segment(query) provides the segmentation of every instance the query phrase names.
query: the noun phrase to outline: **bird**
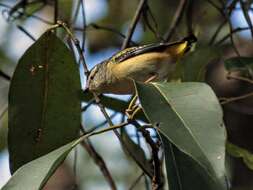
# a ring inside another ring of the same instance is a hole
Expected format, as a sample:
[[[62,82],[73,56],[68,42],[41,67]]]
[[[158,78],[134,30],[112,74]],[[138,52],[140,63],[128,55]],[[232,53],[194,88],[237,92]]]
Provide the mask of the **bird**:
[[[134,94],[135,90],[133,80],[136,81],[145,83],[152,82],[157,82],[166,81],[167,78],[172,75],[175,70],[177,61],[189,51],[194,43],[198,40],[193,34],[186,37],[181,40],[174,42],[162,42],[143,45],[131,47],[118,52],[109,58],[94,66],[91,70],[89,75],[87,79],[86,88],[90,91],[99,94],[103,93],[124,95],[125,94]]]

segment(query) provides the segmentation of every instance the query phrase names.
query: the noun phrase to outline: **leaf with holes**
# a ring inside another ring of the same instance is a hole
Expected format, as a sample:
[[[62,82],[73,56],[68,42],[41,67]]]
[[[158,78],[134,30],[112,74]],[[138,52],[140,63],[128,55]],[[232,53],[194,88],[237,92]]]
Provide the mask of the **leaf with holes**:
[[[80,86],[79,72],[74,57],[70,51],[61,40],[56,37],[52,32],[46,32],[30,47],[20,59],[13,76],[10,87],[9,96],[9,130],[8,139],[10,158],[10,165],[12,173],[24,164],[45,154],[75,139],[78,135],[80,123],[80,107],[79,94]]]

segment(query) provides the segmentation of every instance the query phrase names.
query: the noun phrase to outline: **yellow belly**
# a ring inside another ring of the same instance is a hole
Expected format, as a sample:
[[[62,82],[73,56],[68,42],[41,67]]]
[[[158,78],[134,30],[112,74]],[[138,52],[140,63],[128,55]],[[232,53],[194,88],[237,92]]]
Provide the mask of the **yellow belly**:
[[[175,60],[170,57],[168,53],[160,53],[152,52],[154,53],[149,53],[138,55],[140,56],[135,56],[120,63],[112,65],[112,73],[115,78],[112,82],[107,84],[104,90],[110,93],[123,94],[132,94],[134,91],[134,86],[131,79],[136,81],[145,82],[153,76],[156,76],[153,81],[163,81],[167,79],[170,74],[174,71],[175,67]]]

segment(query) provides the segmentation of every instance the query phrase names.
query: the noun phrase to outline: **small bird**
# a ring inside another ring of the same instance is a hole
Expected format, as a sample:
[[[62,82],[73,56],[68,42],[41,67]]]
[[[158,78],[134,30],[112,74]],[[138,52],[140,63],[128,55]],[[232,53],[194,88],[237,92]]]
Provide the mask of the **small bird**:
[[[158,43],[139,46],[127,48],[127,49],[120,51],[112,56],[112,57],[100,63],[93,67],[89,75],[87,82],[87,88],[88,90],[99,94],[103,93],[120,94],[132,94],[135,92],[134,85],[132,80],[143,82],[150,82],[165,81],[172,74],[175,69],[177,61],[187,52],[191,49],[193,43],[197,42],[197,38],[193,35],[191,35],[179,41],[171,43]]]

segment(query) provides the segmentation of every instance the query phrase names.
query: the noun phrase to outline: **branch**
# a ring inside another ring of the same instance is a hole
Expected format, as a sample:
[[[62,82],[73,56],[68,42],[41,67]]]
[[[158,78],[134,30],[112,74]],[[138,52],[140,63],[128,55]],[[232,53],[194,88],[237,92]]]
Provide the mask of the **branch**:
[[[143,172],[142,174],[137,177],[137,178],[133,183],[129,189],[129,190],[133,190],[141,179],[145,174]]]
[[[226,25],[227,21],[225,18],[222,23],[219,25],[214,33],[214,34],[210,40],[208,44],[211,45],[215,42],[216,39],[222,28]],[[229,38],[230,33],[228,36]]]
[[[246,22],[247,22],[251,32],[252,39],[253,41],[253,27],[250,16],[249,17],[248,11],[246,7],[244,2],[242,0],[238,0],[240,1],[241,8],[243,12]]]
[[[234,8],[235,7],[238,0],[233,0],[229,7],[227,8],[226,9],[226,4],[221,0],[219,0],[220,4],[221,4],[222,8],[221,8],[214,3],[210,0],[206,0],[215,8],[216,8],[228,23],[229,25],[230,33],[232,33],[233,29],[232,24],[230,19],[230,15],[231,15]],[[239,57],[240,57],[240,54],[234,42],[234,40],[233,35],[228,36],[230,37],[231,43],[233,47],[234,50]]]
[[[240,96],[234,97],[228,97],[230,98],[222,97],[218,99],[221,100],[221,105],[222,105],[236,101],[248,98],[249,97],[253,96],[253,92],[251,92]]]
[[[127,34],[125,40],[124,40],[121,48],[122,50],[128,47],[129,43],[131,39],[137,24],[141,16],[142,11],[144,7],[147,2],[147,0],[140,0],[139,4],[136,11],[131,23],[130,27],[128,29]]]
[[[216,45],[220,45],[221,44],[229,38],[232,36],[230,35],[234,35],[232,34],[239,32],[246,30],[249,30],[251,28],[247,27],[238,27],[236,28],[231,31],[216,43]]]
[[[188,32],[188,36],[189,35],[193,34],[193,20],[194,6],[194,2],[196,1],[192,0],[189,0],[188,3],[186,13],[186,18],[187,16],[186,23]]]
[[[4,73],[1,69],[0,72],[0,76],[6,80],[9,81],[11,80],[11,78],[8,74]]]
[[[95,149],[93,145],[89,139],[85,140],[87,141],[82,141],[81,144],[84,147],[88,153],[93,159],[93,160],[100,169],[106,180],[109,184],[112,190],[116,190],[117,189],[114,181],[111,174],[110,173],[106,164],[102,157],[99,154]],[[83,127],[81,125],[81,130],[85,135],[85,131]]]
[[[122,38],[126,38],[126,36],[119,31],[113,28],[106,26],[102,26],[95,23],[91,23],[85,27],[87,28],[85,29],[92,28],[100,30],[103,30],[114,33],[115,34],[121,37]],[[81,31],[81,33],[84,29],[83,28],[75,27],[74,30],[79,31]],[[138,45],[137,43],[131,40],[130,40],[129,44],[130,43],[133,45]]]
[[[31,40],[36,41],[35,37],[22,26],[20,25],[16,25],[18,29],[28,36]]]
[[[230,74],[228,74],[227,77],[227,79],[234,79],[246,82],[252,84],[253,84],[253,80],[250,79],[245,77],[238,76],[234,76]]]
[[[18,14],[19,13],[20,15],[24,15],[24,16],[33,18],[38,20],[39,21],[40,21],[46,24],[52,25],[54,23],[52,22],[40,17],[33,14],[29,14],[25,12],[19,11],[21,10],[16,10]],[[5,3],[0,3],[0,6],[4,7],[8,9],[12,9],[14,7],[4,4]],[[3,9],[3,13],[7,11],[7,13],[10,11],[4,10]]]
[[[59,8],[58,4],[58,0],[54,0],[54,24],[57,24],[58,18],[58,10]]]
[[[159,153],[159,147],[158,143],[154,142],[150,134],[150,132],[146,130],[146,126],[142,126],[136,121],[132,121],[131,123],[141,132],[146,141],[149,145],[151,147],[153,160],[154,174],[152,180],[152,190],[157,190],[162,188],[163,187],[162,172],[161,168],[161,164],[158,153]]]
[[[180,22],[183,16],[184,11],[187,3],[187,0],[180,0],[179,4],[173,18],[170,26],[168,30],[164,36],[165,41],[169,41],[173,35],[175,31],[176,28]]]
[[[150,135],[150,132],[144,129],[145,128],[140,128],[140,130],[142,133],[142,134],[146,141],[150,146],[152,150],[152,154],[154,167],[154,175],[152,181],[152,190],[156,190],[161,189],[163,185],[162,180],[161,173],[162,175],[161,168],[161,163],[158,154],[159,150],[159,146],[155,143]]]

